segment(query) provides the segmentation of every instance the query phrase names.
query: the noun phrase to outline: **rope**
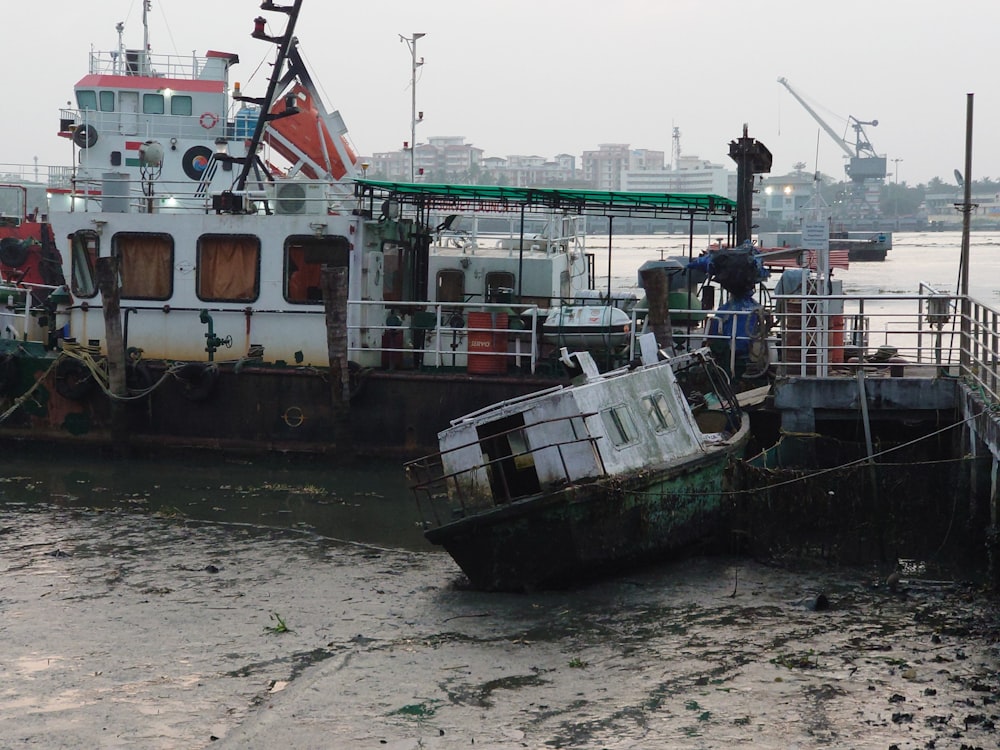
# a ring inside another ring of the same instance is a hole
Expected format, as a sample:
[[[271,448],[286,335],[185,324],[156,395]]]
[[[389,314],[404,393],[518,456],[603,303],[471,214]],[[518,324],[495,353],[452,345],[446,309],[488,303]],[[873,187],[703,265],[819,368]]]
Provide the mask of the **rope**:
[[[821,476],[851,468],[858,465],[864,465],[877,458],[916,444],[922,441],[964,425],[974,420],[977,415],[973,415],[968,418],[902,444],[888,448],[868,456],[807,474],[749,490],[726,490],[706,492],[671,492],[672,495],[688,497],[716,496],[720,497],[731,496],[740,496],[749,492],[761,492],[791,485],[800,482],[811,480]],[[659,492],[632,491],[630,494],[646,496],[658,496],[664,494]],[[937,462],[934,463],[967,460],[963,458]]]
[[[28,400],[36,389],[40,387],[48,375],[55,367],[59,360],[56,358],[42,376],[23,394],[14,400],[11,406],[0,415],[0,425],[4,422]]]

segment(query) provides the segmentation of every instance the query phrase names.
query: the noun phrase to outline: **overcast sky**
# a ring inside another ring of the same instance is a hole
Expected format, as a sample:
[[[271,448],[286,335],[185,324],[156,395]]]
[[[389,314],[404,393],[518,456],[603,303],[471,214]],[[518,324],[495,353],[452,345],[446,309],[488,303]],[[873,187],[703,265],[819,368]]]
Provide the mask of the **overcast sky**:
[[[491,156],[576,154],[612,142],[672,153],[671,128],[680,128],[682,153],[728,165],[728,142],[741,134],[743,124],[774,153],[774,173],[789,172],[796,161],[843,180],[843,151],[776,80],[785,76],[839,135],[854,143],[847,116],[880,122],[867,132],[877,152],[887,157],[890,176],[913,186],[937,176],[950,181],[953,170],[964,166],[967,92],[975,94],[973,178],[1000,177],[1000,78],[995,52],[1000,31],[1000,1],[970,0],[953,5],[927,0],[615,0],[508,0],[500,3],[469,0],[304,0],[296,32],[302,52],[331,108],[339,108],[359,153],[395,150],[410,138],[410,55],[399,35],[426,34],[418,43],[417,108],[426,114],[416,136],[461,135]],[[141,0],[38,0],[4,3],[5,39],[0,163],[63,163],[69,159],[69,142],[57,137],[58,111],[72,96],[73,86],[86,71],[87,51],[116,48],[115,23],[124,20],[126,46],[142,45]],[[209,48],[241,55],[233,74],[248,94],[263,94],[273,46],[250,38],[253,18],[261,13],[258,0],[151,0],[151,45],[154,53],[203,54]],[[267,12],[273,29],[281,30],[283,15]]]

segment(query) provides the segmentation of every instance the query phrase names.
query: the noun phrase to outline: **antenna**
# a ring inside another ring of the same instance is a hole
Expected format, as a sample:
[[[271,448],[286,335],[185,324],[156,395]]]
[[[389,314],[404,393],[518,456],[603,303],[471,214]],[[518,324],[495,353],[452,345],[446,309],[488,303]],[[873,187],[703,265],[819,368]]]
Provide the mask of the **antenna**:
[[[962,172],[958,169],[954,169],[954,176],[956,180],[959,187],[963,187],[965,182]]]

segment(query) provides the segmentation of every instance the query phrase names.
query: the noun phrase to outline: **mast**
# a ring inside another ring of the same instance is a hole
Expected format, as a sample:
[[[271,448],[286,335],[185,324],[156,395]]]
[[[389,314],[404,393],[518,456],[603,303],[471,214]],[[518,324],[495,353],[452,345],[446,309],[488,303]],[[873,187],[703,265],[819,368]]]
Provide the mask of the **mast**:
[[[737,208],[736,241],[737,247],[752,237],[753,187],[755,175],[770,172],[772,161],[772,155],[765,145],[748,136],[748,125],[744,124],[742,137],[729,143],[729,155],[737,164]]]
[[[142,57],[143,61],[142,66],[144,74],[148,73],[148,69],[149,65],[148,58],[150,47],[149,36],[148,13],[151,9],[152,0],[143,0],[143,48]]]
[[[289,15],[284,33],[280,36],[268,36],[264,29],[266,19],[257,16],[252,37],[278,44],[278,51],[269,82],[267,93],[261,98],[237,96],[233,99],[251,102],[261,107],[261,113],[258,119],[245,157],[230,159],[242,162],[242,168],[233,186],[236,191],[244,191],[250,171],[258,162],[258,152],[267,123],[272,120],[300,113],[294,101],[286,102],[285,110],[278,113],[270,113],[270,107],[274,99],[293,38],[294,30],[302,0],[295,0],[292,6],[280,6],[269,0],[264,0],[260,6],[262,10],[280,12]]]

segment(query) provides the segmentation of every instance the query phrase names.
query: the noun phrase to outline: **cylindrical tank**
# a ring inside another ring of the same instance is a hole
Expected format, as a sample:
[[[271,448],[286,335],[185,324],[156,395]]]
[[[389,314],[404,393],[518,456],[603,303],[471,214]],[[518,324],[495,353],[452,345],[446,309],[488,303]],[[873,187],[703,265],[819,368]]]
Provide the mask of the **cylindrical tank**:
[[[505,374],[507,370],[507,337],[508,317],[507,313],[469,312],[468,317],[469,336],[468,341],[468,359],[467,368],[469,373],[482,374]],[[489,330],[472,330],[474,329],[491,329]]]

